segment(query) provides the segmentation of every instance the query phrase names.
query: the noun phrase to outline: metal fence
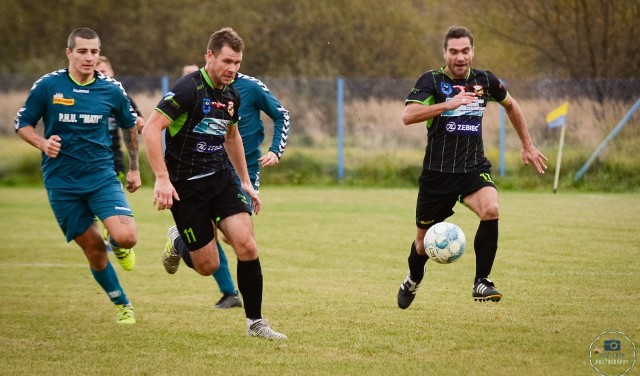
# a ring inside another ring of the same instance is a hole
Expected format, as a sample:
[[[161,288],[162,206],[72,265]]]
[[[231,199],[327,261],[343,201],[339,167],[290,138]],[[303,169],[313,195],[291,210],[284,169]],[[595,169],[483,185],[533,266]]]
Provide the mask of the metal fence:
[[[372,78],[344,78],[344,102],[339,104],[337,96],[338,78],[287,78],[259,77],[281,101],[291,113],[292,122],[290,146],[320,146],[335,142],[338,132],[338,107],[342,104],[344,111],[344,146],[368,149],[390,149],[423,148],[426,141],[424,126],[405,127],[400,122],[404,101],[416,79]],[[567,147],[578,146],[592,149],[601,141],[640,96],[640,78],[626,79],[600,79],[564,80],[543,79],[504,79],[510,93],[522,107],[530,129],[536,143],[544,145],[556,142],[556,135],[546,126],[545,115],[566,100],[570,103],[567,131]],[[31,86],[38,77],[18,75],[0,75],[0,134],[13,133],[13,121]],[[168,85],[174,82],[179,77],[143,77],[121,76],[118,78],[146,115],[150,114]],[[490,105],[486,113],[483,132],[487,149],[498,148],[499,105]],[[519,140],[512,130],[507,135],[507,147],[519,148]],[[638,121],[636,115],[632,122]]]

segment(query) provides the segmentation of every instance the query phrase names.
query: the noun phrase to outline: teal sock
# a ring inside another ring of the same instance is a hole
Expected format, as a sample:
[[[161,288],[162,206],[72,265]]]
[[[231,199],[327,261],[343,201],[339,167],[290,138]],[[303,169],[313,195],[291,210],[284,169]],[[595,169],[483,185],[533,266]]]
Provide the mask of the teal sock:
[[[107,262],[107,267],[101,271],[97,271],[90,269],[95,279],[107,294],[112,302],[115,304],[129,304],[129,301],[120,284],[116,273],[110,262]]]
[[[120,248],[119,244],[109,235],[108,236],[108,241],[111,246],[115,248]]]
[[[217,248],[219,253],[220,265],[218,269],[212,274],[217,283],[219,287],[221,292],[226,295],[237,295],[238,293],[233,281],[230,271],[227,258],[223,249],[220,242],[216,241]]]

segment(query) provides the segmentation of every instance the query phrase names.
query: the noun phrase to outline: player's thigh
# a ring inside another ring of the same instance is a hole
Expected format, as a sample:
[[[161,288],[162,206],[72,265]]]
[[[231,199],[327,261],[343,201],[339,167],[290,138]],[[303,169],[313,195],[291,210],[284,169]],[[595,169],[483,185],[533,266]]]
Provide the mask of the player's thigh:
[[[126,199],[122,186],[118,180],[114,178],[90,194],[88,198],[88,204],[95,215],[102,220],[109,233],[114,240],[119,243],[136,243],[136,226],[132,211]]]
[[[178,201],[174,201],[171,211],[174,221],[182,239],[190,252],[202,248],[214,239],[214,226],[215,214],[211,209],[219,190],[216,175],[206,177],[199,179],[173,182],[174,187],[181,199]]]
[[[497,219],[499,216],[498,193],[495,186],[486,186],[466,196],[461,201],[478,216],[482,220],[488,220]]]
[[[244,212],[240,212],[226,217],[217,224],[219,228],[234,249],[239,260],[246,261],[254,260],[257,256],[257,246],[253,230],[253,225],[250,214]]]
[[[251,167],[247,166],[250,179],[252,185],[255,191],[258,193],[260,181],[259,183],[260,176],[259,165]],[[233,168],[230,168],[229,171],[230,177],[233,182],[238,188],[242,193],[248,206],[251,204],[251,199],[249,195],[242,188],[240,180],[237,174]]]
[[[220,263],[219,258],[217,247],[213,240],[198,249],[194,250],[189,250],[189,255],[193,264],[195,268],[199,272],[204,271],[204,274],[209,274],[213,272],[218,268]]]
[[[450,216],[454,214],[453,208],[457,201],[457,195],[456,191],[451,189],[453,183],[449,181],[455,177],[453,174],[445,174],[428,171],[424,171],[420,177],[418,196],[416,202],[416,227],[425,231],[434,224],[443,221]]]
[[[84,199],[83,195],[76,193],[63,190],[49,189],[47,192],[51,208],[60,227],[68,243],[87,231],[94,221],[94,216],[92,212]]]

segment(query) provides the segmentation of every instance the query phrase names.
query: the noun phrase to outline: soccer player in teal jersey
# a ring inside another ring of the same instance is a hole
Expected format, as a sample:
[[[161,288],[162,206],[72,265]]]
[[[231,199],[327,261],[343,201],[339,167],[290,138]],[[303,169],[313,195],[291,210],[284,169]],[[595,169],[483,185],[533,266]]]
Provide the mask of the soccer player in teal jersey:
[[[452,26],[444,37],[444,50],[445,66],[422,74],[407,97],[402,118],[404,124],[426,123],[428,131],[422,173],[419,179],[419,189],[416,206],[416,237],[411,245],[408,259],[409,273],[401,284],[397,295],[398,307],[405,309],[409,307],[423,278],[428,257],[424,248],[425,234],[430,227],[454,214],[452,209],[458,201],[470,209],[479,217],[480,221],[474,240],[476,267],[472,290],[472,299],[479,301],[498,301],[503,297],[489,278],[498,247],[498,195],[496,186],[491,177],[491,164],[484,154],[482,135],[482,118],[488,102],[497,101],[503,106],[522,143],[522,159],[525,164],[532,163],[539,173],[544,173],[546,157],[535,147],[529,133],[524,116],[517,102],[509,94],[501,82],[492,72],[471,68],[474,52],[473,37],[469,30],[463,27]]]
[[[254,189],[258,192],[260,183],[260,168],[277,165],[284,152],[287,142],[290,125],[290,118],[289,113],[263,82],[253,77],[239,73],[233,83],[242,100],[242,105],[239,109],[239,131],[242,138],[247,167],[250,179]],[[230,272],[227,258],[219,240],[216,243],[220,258],[220,268],[212,273],[223,295],[213,307],[223,309],[242,306]],[[261,112],[265,113],[273,122],[274,127],[272,141],[267,153],[263,156],[260,148],[265,138],[264,124],[261,118]],[[183,73],[190,73],[198,69],[196,65],[188,65],[183,68]],[[176,238],[175,247],[182,248],[186,247],[180,238]],[[245,193],[247,200],[251,199]],[[226,242],[223,234],[221,238]]]
[[[109,117],[113,115],[121,126],[130,161],[126,187],[129,192],[135,192],[141,185],[139,169],[137,132],[135,126],[135,113],[120,83],[94,70],[100,51],[100,38],[92,29],[78,28],[69,35],[66,53],[69,63],[68,68],[49,73],[34,83],[23,107],[19,110],[16,120],[16,132],[24,140],[42,151],[42,163],[43,179],[52,210],[68,242],[74,240],[82,249],[95,279],[117,307],[117,323],[135,324],[133,307],[120,284],[116,273],[109,261],[106,248],[94,218],[99,218],[112,236],[111,242],[118,261],[125,270],[131,270],[135,262],[134,254],[122,252],[120,248],[132,248],[137,242],[135,221],[122,187],[114,169],[114,159],[108,127]],[[37,133],[35,128],[41,118],[44,124],[44,137]]]
[[[247,167],[250,179],[254,188],[258,193],[260,184],[260,168],[277,165],[284,152],[287,142],[290,123],[289,113],[263,82],[253,77],[239,73],[233,83],[242,100],[242,105],[239,109],[240,118],[238,128],[242,139]],[[220,242],[217,243],[221,261],[220,268],[213,275],[223,294],[222,298],[213,306],[217,308],[228,308],[234,306],[239,306],[239,300],[230,288],[234,286],[230,274],[227,260]],[[264,125],[260,117],[262,111],[273,121],[274,127],[272,141],[267,153],[262,155],[261,146],[265,136]],[[223,234],[221,238],[226,242]]]

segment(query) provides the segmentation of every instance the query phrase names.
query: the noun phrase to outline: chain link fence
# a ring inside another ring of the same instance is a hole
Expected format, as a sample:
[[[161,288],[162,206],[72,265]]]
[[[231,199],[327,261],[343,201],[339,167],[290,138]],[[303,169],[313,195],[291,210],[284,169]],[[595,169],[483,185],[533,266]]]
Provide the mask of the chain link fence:
[[[550,148],[557,143],[557,132],[547,127],[545,116],[564,101],[569,101],[569,109],[565,148],[577,147],[591,149],[598,145],[640,96],[640,79],[540,79],[505,79],[505,86],[522,107],[531,133],[537,145]],[[423,125],[404,126],[401,121],[405,98],[415,83],[415,79],[371,78],[344,78],[344,147],[368,150],[423,150],[426,140],[426,131]],[[291,113],[291,130],[289,147],[321,147],[335,144],[339,122],[337,118],[337,78],[284,78],[260,77]],[[15,117],[34,81],[40,77],[16,75],[0,76],[0,135],[13,134]],[[163,77],[140,77],[123,76],[117,77],[135,100],[145,116],[149,115],[162,96],[163,86]],[[498,104],[490,104],[485,115],[483,136],[487,150],[498,148],[500,116]],[[506,147],[519,150],[520,144],[516,134],[507,122],[506,137]],[[637,128],[638,118],[636,114],[627,128]],[[179,77],[168,77],[169,86]]]

